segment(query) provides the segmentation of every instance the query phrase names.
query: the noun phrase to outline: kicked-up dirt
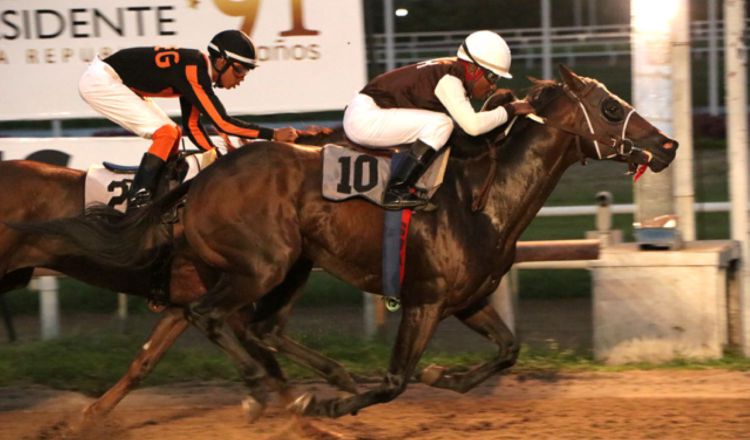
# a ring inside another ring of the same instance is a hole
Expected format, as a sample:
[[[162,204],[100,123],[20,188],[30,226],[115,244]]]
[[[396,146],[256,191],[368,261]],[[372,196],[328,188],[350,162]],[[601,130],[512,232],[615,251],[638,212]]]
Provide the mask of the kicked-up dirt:
[[[0,388],[0,440],[69,438],[114,440],[243,439],[283,440],[322,439],[383,440],[412,439],[416,440],[575,439],[750,439],[750,373],[719,370],[688,371],[652,370],[610,373],[510,374],[497,377],[464,395],[412,383],[406,392],[392,402],[363,409],[357,416],[345,416],[338,419],[299,419],[286,412],[281,401],[274,400],[260,419],[251,425],[245,420],[239,403],[243,396],[242,386],[232,383],[192,383],[140,389],[127,396],[108,418],[78,436],[65,437],[64,423],[75,424],[82,409],[94,399],[73,392],[59,391],[37,386]],[[317,383],[295,384],[295,393],[314,391],[325,397],[335,395],[327,386]]]

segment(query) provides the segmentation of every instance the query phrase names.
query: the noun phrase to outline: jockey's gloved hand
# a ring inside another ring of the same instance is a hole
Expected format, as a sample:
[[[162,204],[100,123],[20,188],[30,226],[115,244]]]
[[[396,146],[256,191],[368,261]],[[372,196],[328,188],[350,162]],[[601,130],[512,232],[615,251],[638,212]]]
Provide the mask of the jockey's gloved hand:
[[[315,125],[310,125],[301,130],[297,130],[298,135],[303,136],[314,136],[320,134],[324,135],[328,135],[334,132],[332,128]]]
[[[297,138],[299,134],[295,128],[291,127],[285,127],[283,128],[275,129],[274,131],[273,140],[277,141],[286,142],[294,142]]]
[[[522,116],[527,114],[534,113],[534,108],[527,101],[523,100],[517,100],[503,106],[508,114],[508,118],[518,115]]]

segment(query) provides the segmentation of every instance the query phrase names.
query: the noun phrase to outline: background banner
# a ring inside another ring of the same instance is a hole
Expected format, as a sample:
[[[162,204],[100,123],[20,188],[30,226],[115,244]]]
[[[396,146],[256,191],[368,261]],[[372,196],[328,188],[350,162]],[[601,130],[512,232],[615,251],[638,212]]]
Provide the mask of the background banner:
[[[215,33],[225,29],[242,29],[250,35],[258,49],[260,67],[251,72],[240,87],[231,91],[218,90],[218,94],[230,114],[261,114],[331,110],[341,110],[367,80],[363,21],[361,1],[317,0],[91,0],[2,0],[0,8],[0,120],[37,119],[59,119],[101,116],[86,105],[78,95],[78,80],[92,58],[98,53],[105,55],[122,48],[136,46],[174,46],[206,50],[207,43]],[[179,114],[178,99],[156,99],[171,116]]]

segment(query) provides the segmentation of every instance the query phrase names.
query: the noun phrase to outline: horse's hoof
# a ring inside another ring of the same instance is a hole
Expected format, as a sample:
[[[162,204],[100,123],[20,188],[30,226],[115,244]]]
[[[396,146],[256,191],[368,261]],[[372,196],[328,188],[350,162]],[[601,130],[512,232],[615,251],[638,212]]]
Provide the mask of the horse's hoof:
[[[442,379],[447,369],[438,365],[432,364],[425,368],[421,373],[419,379],[424,384],[431,386],[438,382],[441,378]]]
[[[249,423],[253,423],[259,419],[262,414],[264,410],[265,406],[253,398],[249,396],[243,399],[241,404],[243,412],[244,412]]]
[[[97,417],[97,412],[93,404],[88,406],[81,412],[81,416],[82,420],[87,421],[92,421],[96,419]]]
[[[304,393],[287,406],[287,410],[294,413],[298,415],[304,415],[311,408],[315,401],[315,396],[311,393]]]

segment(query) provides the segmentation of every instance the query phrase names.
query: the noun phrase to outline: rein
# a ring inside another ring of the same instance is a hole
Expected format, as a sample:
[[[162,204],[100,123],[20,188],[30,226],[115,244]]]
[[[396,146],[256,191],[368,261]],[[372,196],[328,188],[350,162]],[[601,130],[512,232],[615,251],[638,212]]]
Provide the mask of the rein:
[[[514,116],[514,118],[509,122],[504,130],[496,137],[491,141],[485,139],[488,150],[488,157],[490,161],[490,167],[484,181],[480,187],[479,191],[472,193],[472,212],[477,212],[483,210],[486,205],[491,187],[497,173],[497,164],[499,157],[497,151],[497,147],[502,141],[508,137],[512,128],[518,119],[518,116]]]
[[[588,85],[580,96],[570,89],[566,84],[562,84],[562,90],[580,109],[586,122],[586,130],[566,126],[547,118],[542,118],[536,123],[541,123],[555,129],[574,135],[576,139],[576,147],[582,163],[585,164],[585,157],[582,151],[581,138],[591,141],[594,145],[598,160],[609,159],[619,156],[628,160],[633,154],[643,152],[626,135],[628,126],[635,109],[631,109],[624,119],[622,131],[619,137],[603,136],[596,132],[587,108],[582,99],[596,88],[596,83]],[[491,141],[486,140],[490,162],[490,166],[485,179],[478,191],[473,192],[472,212],[482,211],[486,205],[491,187],[497,173],[498,147],[503,140],[507,137],[519,116],[515,116],[501,133]],[[603,148],[610,149],[605,154]],[[556,97],[545,104],[550,104]]]

